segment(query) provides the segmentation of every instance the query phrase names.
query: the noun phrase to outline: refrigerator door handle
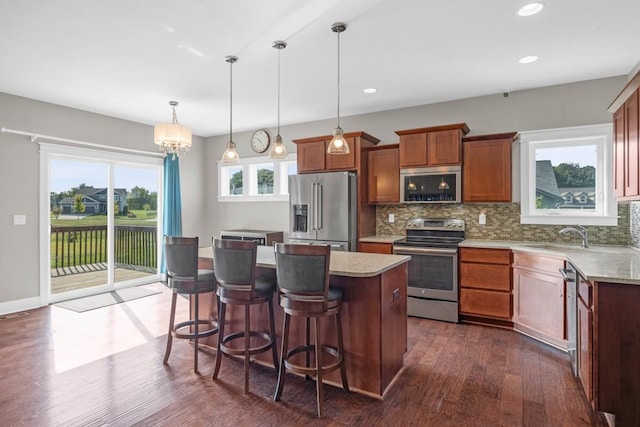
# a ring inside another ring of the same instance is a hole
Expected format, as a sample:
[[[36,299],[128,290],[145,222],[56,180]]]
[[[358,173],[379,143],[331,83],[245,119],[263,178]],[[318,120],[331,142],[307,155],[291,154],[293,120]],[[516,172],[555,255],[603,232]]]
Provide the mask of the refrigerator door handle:
[[[313,217],[312,229],[317,231],[317,182],[313,182],[312,185],[312,204],[313,208],[311,214]]]
[[[323,186],[321,183],[317,183],[316,202],[316,213],[317,211],[316,218],[317,218],[316,223],[317,229],[319,230],[323,228],[323,218],[322,214],[323,206]]]

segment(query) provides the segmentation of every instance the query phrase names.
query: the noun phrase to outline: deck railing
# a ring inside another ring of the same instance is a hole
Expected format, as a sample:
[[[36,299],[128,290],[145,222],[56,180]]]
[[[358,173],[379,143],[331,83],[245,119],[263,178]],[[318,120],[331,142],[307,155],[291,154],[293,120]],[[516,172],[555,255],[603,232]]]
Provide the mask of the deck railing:
[[[86,266],[89,270],[102,269],[106,268],[107,258],[107,225],[95,225],[93,226],[63,227],[51,227],[51,269],[58,275],[72,274],[84,270],[73,267]],[[115,261],[118,266],[123,267],[147,269],[154,272],[157,267],[157,228],[153,226],[117,226],[115,228]]]

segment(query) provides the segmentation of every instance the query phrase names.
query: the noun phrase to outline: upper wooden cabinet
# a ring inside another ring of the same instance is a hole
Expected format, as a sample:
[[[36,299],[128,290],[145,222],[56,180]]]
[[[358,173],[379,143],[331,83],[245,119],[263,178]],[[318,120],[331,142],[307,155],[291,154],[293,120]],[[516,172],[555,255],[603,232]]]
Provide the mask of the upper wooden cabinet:
[[[376,147],[368,151],[368,197],[369,203],[399,203],[400,199],[399,154],[398,143],[380,147]]]
[[[640,200],[640,111],[639,107],[640,99],[640,71],[627,85],[610,106],[609,111],[613,113],[614,135],[614,193],[619,200]]]
[[[462,139],[463,163],[462,169],[463,179],[463,203],[474,202],[510,202],[512,194],[512,142],[517,139],[517,132],[466,137]]]
[[[461,138],[469,132],[468,126],[464,123],[396,131],[400,138],[399,147],[399,165],[401,168],[434,166],[457,165],[461,163]]]
[[[375,146],[380,140],[364,132],[351,132],[344,135],[350,147],[350,153],[345,155],[333,155],[325,153],[327,146],[332,138],[332,135],[327,135],[302,139],[297,139],[292,141],[297,145],[297,161],[298,173],[311,173],[328,171],[351,170],[360,170],[362,162],[362,149]]]

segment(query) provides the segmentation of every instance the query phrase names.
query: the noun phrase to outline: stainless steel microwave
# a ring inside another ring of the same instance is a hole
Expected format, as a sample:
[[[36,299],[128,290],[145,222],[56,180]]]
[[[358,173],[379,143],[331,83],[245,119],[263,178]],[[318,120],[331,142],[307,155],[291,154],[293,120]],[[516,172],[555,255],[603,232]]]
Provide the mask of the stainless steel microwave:
[[[400,201],[403,203],[461,203],[461,166],[448,166],[446,167],[433,167],[402,169],[400,171]]]

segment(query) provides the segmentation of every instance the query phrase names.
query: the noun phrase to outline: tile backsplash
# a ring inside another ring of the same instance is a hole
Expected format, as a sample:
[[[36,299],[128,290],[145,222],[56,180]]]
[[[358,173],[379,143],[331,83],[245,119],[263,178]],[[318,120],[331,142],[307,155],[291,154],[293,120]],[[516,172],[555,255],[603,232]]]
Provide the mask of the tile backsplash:
[[[443,217],[464,219],[466,223],[466,238],[473,239],[526,241],[565,243],[579,243],[579,238],[576,234],[559,235],[558,231],[568,225],[540,225],[520,224],[520,203],[489,203],[481,204],[405,205],[379,205],[376,209],[376,229],[378,235],[405,235],[405,220],[416,217]],[[640,202],[618,204],[618,227],[594,226],[588,226],[589,240],[591,244],[618,245],[640,247]],[[486,225],[478,225],[478,216],[483,210],[487,217]],[[395,223],[388,223],[389,214],[395,214]]]

